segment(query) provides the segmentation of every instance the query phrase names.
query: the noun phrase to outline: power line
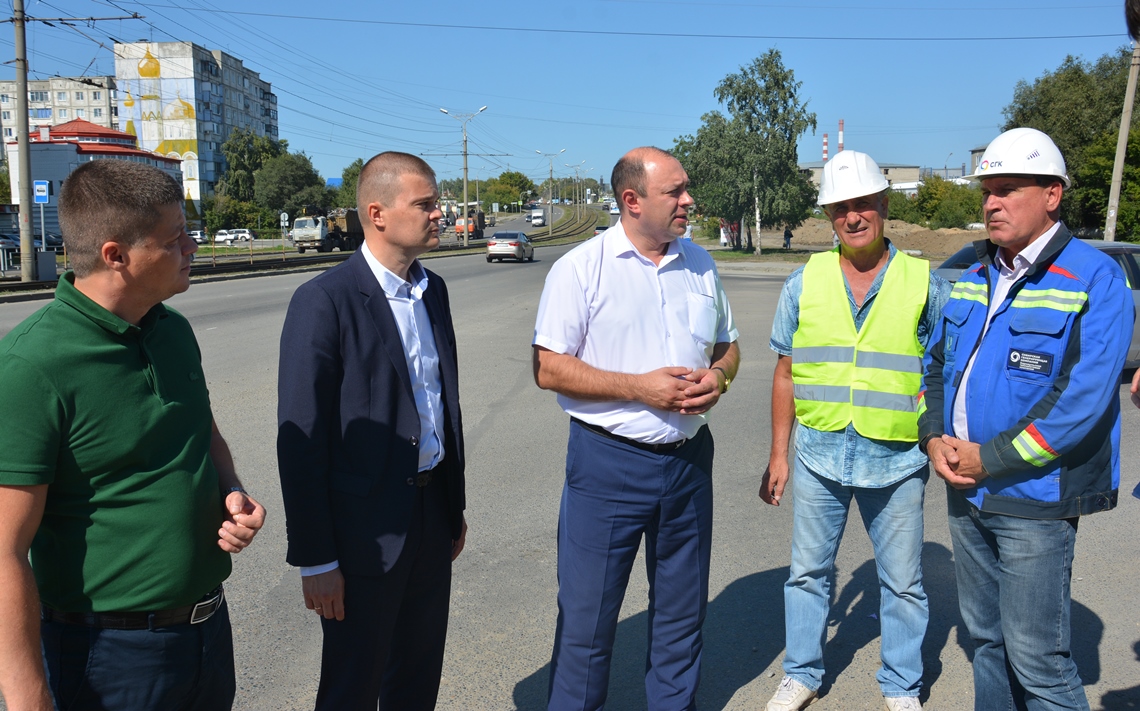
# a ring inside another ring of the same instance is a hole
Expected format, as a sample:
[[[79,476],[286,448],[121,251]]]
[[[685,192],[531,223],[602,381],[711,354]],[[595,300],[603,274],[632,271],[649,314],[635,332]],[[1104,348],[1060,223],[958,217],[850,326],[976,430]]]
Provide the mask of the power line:
[[[506,32],[510,33],[669,38],[728,40],[861,42],[997,42],[1090,39],[1121,37],[1122,33],[1110,33],[1075,35],[991,36],[934,37],[872,36],[754,35],[744,35],[717,33],[649,32],[612,30],[593,30],[552,28],[463,25],[453,25],[450,29],[484,32]],[[361,25],[373,25],[438,29],[438,23],[403,22],[356,18],[343,18],[265,13],[217,9],[213,11],[220,14],[316,22]],[[170,8],[191,11],[184,7],[148,3],[124,2],[122,4],[140,4],[147,8]]]

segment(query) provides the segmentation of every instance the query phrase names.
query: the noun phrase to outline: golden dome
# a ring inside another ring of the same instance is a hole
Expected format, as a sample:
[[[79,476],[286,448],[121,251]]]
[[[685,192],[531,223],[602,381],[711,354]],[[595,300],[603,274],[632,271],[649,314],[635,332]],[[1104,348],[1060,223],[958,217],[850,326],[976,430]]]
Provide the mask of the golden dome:
[[[194,120],[197,116],[193,105],[182,99],[179,94],[175,101],[169,103],[163,111],[163,118],[169,120]]]
[[[158,78],[160,74],[160,63],[151,53],[148,46],[146,50],[144,58],[139,62],[138,66],[139,76],[145,78]]]

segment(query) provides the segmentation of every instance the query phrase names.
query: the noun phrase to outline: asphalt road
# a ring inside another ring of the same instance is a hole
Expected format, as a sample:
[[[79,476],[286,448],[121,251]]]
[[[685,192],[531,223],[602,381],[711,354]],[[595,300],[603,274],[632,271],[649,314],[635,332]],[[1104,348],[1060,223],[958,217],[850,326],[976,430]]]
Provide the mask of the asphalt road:
[[[439,709],[458,710],[543,709],[556,611],[555,533],[568,422],[551,393],[538,390],[532,382],[529,347],[537,303],[547,269],[568,247],[539,247],[535,263],[485,263],[481,255],[432,259],[428,265],[448,281],[460,352],[461,391],[468,449],[468,547],[455,565],[449,643]],[[229,441],[247,488],[269,509],[269,521],[251,549],[238,556],[227,588],[234,625],[239,690],[235,708],[270,711],[312,708],[319,668],[320,630],[314,615],[303,608],[298,574],[285,563],[285,531],[274,455],[278,341],[286,306],[296,286],[313,276],[312,272],[199,284],[169,302],[189,317],[200,342],[216,418]],[[713,411],[711,427],[717,442],[715,520],[710,596],[700,706],[705,710],[760,708],[779,681],[784,639],[782,592],[790,554],[791,496],[779,509],[763,506],[756,493],[769,446],[769,395],[775,356],[766,346],[782,277],[734,268],[723,276],[741,334],[743,366],[729,393]],[[1074,652],[1094,708],[1122,709],[1140,706],[1140,617],[1135,586],[1140,549],[1140,502],[1129,494],[1140,478],[1136,457],[1140,418],[1123,387],[1125,452],[1119,508],[1081,521],[1073,579]],[[826,651],[827,672],[818,711],[881,708],[875,676],[878,665],[878,591],[869,543],[855,511],[840,553]],[[924,651],[927,709],[969,709],[973,685],[957,605],[943,486],[935,480],[927,487],[925,577],[932,613]],[[612,673],[609,708],[621,711],[645,709],[643,686],[647,592],[641,563],[635,568],[622,614]],[[0,304],[0,336],[42,304],[32,302]]]

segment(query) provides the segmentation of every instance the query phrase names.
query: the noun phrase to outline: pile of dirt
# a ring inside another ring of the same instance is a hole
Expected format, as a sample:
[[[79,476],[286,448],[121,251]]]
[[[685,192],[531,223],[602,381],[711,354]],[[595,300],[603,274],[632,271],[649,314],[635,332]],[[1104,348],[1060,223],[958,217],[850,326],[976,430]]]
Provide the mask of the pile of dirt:
[[[888,220],[884,228],[885,236],[893,242],[897,248],[908,250],[917,250],[927,257],[948,257],[970,242],[985,238],[985,232],[957,229],[944,229],[934,230],[898,220]],[[811,218],[793,232],[792,247],[811,245],[832,245],[832,229],[829,221],[817,218]],[[783,230],[761,232],[762,248],[777,248],[783,245]]]

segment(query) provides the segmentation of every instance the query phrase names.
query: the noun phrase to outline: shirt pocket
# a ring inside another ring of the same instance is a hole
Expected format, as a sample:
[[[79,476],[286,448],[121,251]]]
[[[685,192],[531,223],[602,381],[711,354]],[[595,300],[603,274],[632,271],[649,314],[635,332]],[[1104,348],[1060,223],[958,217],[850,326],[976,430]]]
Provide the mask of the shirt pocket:
[[[718,323],[718,314],[714,297],[698,293],[690,292],[687,299],[688,323],[690,332],[694,340],[703,347],[715,342]]]
[[[1071,314],[1047,309],[1019,309],[1010,320],[1010,341],[1005,357],[1005,372],[1008,379],[1038,385],[1051,385],[1060,367],[1067,339],[1067,328]]]

